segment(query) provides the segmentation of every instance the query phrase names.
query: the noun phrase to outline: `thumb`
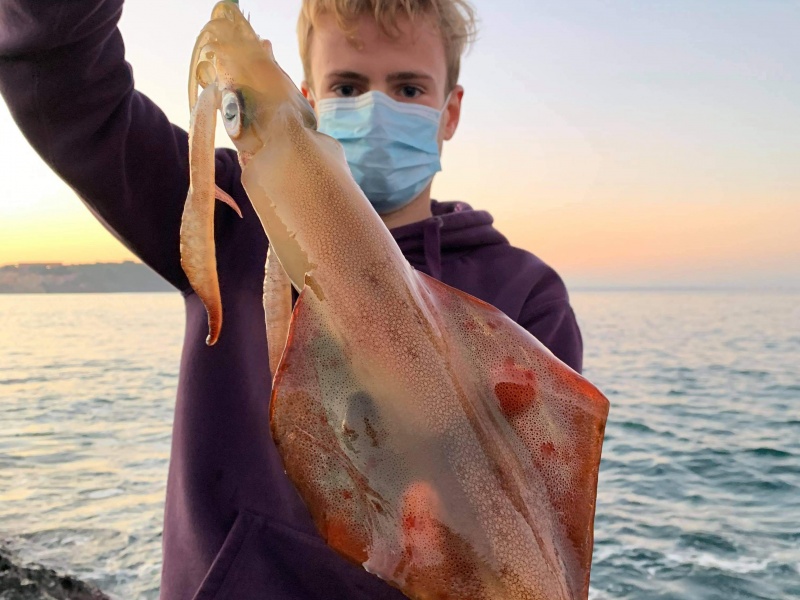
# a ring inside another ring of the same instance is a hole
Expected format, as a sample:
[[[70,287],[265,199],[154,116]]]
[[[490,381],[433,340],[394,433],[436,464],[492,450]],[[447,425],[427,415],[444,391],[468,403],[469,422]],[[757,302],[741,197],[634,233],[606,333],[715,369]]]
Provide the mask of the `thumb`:
[[[403,545],[407,557],[415,566],[423,568],[442,563],[445,557],[445,530],[441,520],[442,505],[438,494],[431,484],[421,481],[413,483],[404,491],[402,502],[402,523]]]
[[[480,559],[468,539],[451,530],[447,523],[446,507],[439,494],[429,482],[419,481],[410,485],[404,492],[402,498],[402,526],[403,560],[406,569],[405,584],[401,589],[409,596],[424,598],[480,598],[485,597],[480,574]]]

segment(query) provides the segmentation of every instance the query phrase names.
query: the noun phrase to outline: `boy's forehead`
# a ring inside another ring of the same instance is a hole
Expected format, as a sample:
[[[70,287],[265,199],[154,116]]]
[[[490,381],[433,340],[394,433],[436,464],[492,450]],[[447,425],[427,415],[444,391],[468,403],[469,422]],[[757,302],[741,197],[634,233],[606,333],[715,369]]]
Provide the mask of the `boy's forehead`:
[[[366,75],[402,71],[422,71],[445,84],[447,71],[444,43],[441,33],[429,18],[419,18],[411,21],[406,17],[398,18],[398,31],[396,35],[389,35],[380,28],[372,16],[366,15],[360,17],[352,34],[341,29],[333,15],[325,14],[315,20],[310,49],[312,76],[315,80],[333,71],[351,71],[362,72]]]

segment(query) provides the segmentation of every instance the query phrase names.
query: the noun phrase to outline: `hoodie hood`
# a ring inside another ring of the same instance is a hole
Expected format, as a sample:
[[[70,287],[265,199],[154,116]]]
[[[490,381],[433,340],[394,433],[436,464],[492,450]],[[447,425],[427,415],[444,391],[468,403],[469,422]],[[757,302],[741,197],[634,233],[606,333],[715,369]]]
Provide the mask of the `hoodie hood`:
[[[470,252],[480,247],[503,244],[508,244],[508,240],[493,227],[493,218],[489,212],[481,210],[475,210],[466,202],[441,202],[431,200],[432,217],[424,220],[395,228],[390,230],[401,250],[413,267],[437,279],[441,279],[442,263]]]

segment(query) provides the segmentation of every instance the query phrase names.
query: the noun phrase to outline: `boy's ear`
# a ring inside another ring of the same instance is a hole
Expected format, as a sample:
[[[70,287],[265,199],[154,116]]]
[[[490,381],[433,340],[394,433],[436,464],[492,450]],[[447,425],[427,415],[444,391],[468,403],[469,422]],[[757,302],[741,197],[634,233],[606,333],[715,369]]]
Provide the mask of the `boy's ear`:
[[[311,94],[311,89],[309,84],[306,80],[302,80],[300,88],[301,92],[306,99],[309,103],[313,110],[315,107],[315,100],[312,93]]]
[[[442,136],[445,141],[450,140],[454,135],[460,120],[461,106],[464,90],[461,85],[455,85],[444,108],[445,120]]]

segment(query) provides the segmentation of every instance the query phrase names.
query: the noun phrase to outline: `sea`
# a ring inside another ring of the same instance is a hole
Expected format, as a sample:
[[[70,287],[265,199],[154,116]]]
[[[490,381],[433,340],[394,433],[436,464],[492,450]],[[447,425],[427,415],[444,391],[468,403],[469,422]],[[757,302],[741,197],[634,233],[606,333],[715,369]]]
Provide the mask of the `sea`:
[[[590,599],[595,600],[677,600],[800,599],[800,292],[634,291],[573,291],[572,300],[585,340],[585,375],[605,392],[611,404],[599,480]],[[162,516],[179,357],[184,329],[183,305],[179,294],[0,295],[0,540],[22,558],[78,576],[120,599],[156,599],[159,585]]]

